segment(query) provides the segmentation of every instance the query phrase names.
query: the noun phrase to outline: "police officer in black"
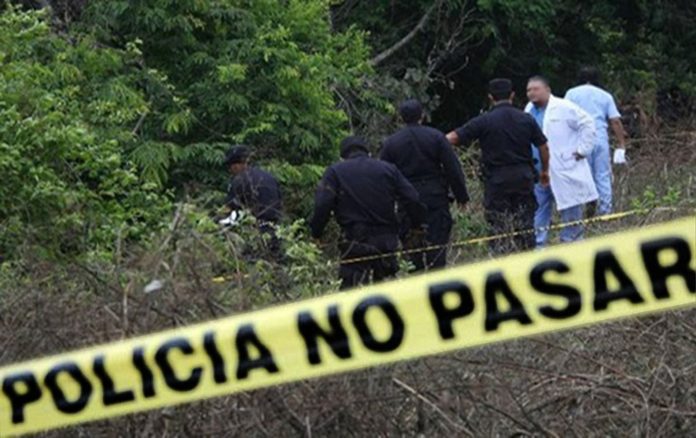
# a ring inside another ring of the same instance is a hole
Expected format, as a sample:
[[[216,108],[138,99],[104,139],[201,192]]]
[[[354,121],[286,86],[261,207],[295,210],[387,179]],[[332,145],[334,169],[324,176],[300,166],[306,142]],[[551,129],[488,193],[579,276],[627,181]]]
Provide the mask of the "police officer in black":
[[[245,209],[251,212],[256,219],[261,232],[271,235],[270,249],[275,252],[278,248],[278,243],[274,231],[274,226],[280,222],[282,215],[282,201],[279,183],[271,174],[248,164],[250,153],[248,146],[238,145],[231,148],[226,154],[224,163],[231,176],[225,205],[231,212]]]
[[[427,269],[445,267],[447,258],[447,248],[453,223],[449,207],[452,197],[462,207],[468,202],[469,198],[466,186],[466,181],[458,158],[443,133],[435,129],[422,125],[424,114],[421,103],[412,99],[402,103],[399,110],[400,115],[406,126],[385,140],[381,152],[381,159],[394,164],[413,185],[419,193],[420,199],[427,207],[427,234],[424,244],[439,247],[431,251],[412,254],[410,258],[417,271]],[[401,230],[402,239],[407,240],[405,233],[409,227],[407,226]]]
[[[514,95],[512,83],[509,79],[494,79],[489,84],[489,98],[492,104],[491,111],[473,119],[462,127],[448,134],[447,138],[454,145],[468,145],[475,140],[479,141],[481,148],[482,171],[484,182],[484,204],[487,220],[494,234],[503,234],[526,230],[530,231],[512,238],[493,240],[490,247],[494,253],[504,253],[535,248],[534,215],[537,205],[533,187],[538,176],[543,185],[549,184],[548,164],[549,156],[547,140],[533,117],[514,107],[513,103]],[[536,174],[530,143],[539,149],[542,162],[542,171],[540,175]]]
[[[398,269],[395,253],[399,248],[398,223],[395,207],[397,201],[401,204],[416,228],[422,228],[425,221],[425,207],[419,202],[418,193],[394,165],[371,158],[367,142],[359,137],[349,137],[342,142],[340,152],[342,161],[328,167],[316,191],[314,214],[309,223],[314,238],[320,238],[333,212],[345,238],[341,245],[342,262],[339,273],[342,283],[341,288],[346,289],[372,280],[377,281],[394,275]],[[369,260],[353,261],[364,257]]]

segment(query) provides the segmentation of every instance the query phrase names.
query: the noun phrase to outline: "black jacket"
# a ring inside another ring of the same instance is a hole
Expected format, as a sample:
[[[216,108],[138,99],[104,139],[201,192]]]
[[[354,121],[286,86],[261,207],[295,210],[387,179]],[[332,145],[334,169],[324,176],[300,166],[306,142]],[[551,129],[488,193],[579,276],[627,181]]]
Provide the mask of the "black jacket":
[[[234,210],[245,208],[251,211],[257,220],[276,223],[280,221],[282,213],[282,199],[279,185],[276,179],[270,174],[260,169],[253,167],[249,167],[246,171],[234,177],[230,182],[228,189],[228,195],[226,201],[226,205]]]
[[[318,187],[315,198],[315,210],[309,224],[314,237],[320,237],[333,212],[338,223],[346,234],[350,235],[355,228],[366,228],[376,233],[394,234],[398,233],[398,224],[395,208],[397,201],[403,206],[414,224],[420,225],[425,223],[426,209],[419,201],[418,193],[394,165],[371,158],[365,153],[355,153],[348,159],[330,166],[326,171]]]
[[[510,172],[510,167],[518,166],[527,168],[527,174],[533,174],[534,166],[531,145],[538,147],[544,144],[548,141],[532,116],[514,107],[511,103],[504,102],[496,105],[488,112],[473,119],[456,131],[461,145],[465,147],[475,140],[479,140],[482,152],[481,160],[487,177],[499,172],[506,173]]]
[[[381,152],[381,159],[394,164],[413,185],[419,193],[422,201],[431,208],[440,207],[449,203],[448,197],[450,189],[456,201],[460,203],[466,203],[469,199],[465,178],[458,158],[443,133],[435,129],[417,124],[409,124],[385,140]]]

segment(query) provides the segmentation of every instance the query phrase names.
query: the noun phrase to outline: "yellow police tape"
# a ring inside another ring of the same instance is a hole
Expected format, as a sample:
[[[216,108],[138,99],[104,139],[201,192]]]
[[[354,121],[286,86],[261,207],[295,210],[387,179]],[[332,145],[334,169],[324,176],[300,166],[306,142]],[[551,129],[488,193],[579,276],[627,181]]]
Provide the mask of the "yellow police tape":
[[[404,256],[442,249],[449,248],[458,248],[466,246],[481,244],[513,237],[535,233],[539,231],[545,231],[560,230],[570,226],[594,224],[604,222],[608,222],[626,218],[631,216],[644,215],[654,211],[676,211],[676,209],[671,207],[660,207],[651,209],[638,209],[604,215],[556,224],[548,226],[515,231],[499,234],[472,238],[443,244],[404,249],[388,253],[383,253],[367,256],[344,259],[339,260],[341,265],[347,265],[399,256]],[[211,279],[216,283],[223,283],[229,278],[222,276]]]
[[[450,269],[244,314],[220,320],[0,368],[0,436],[38,431],[155,408],[470,347],[655,312],[696,306],[696,216],[659,225],[553,248]]]
[[[532,234],[538,231],[546,231],[559,230],[570,226],[594,224],[595,223],[612,221],[640,214],[645,214],[650,210],[629,210],[631,211],[619,212],[595,217],[573,221],[542,227],[515,231],[499,234],[480,237],[476,237],[449,243],[436,245],[431,245],[415,248],[404,249],[388,253],[382,253],[374,255],[344,259],[340,260],[341,265],[355,264],[367,261],[375,260],[398,256],[404,256],[447,248],[451,247],[454,248],[490,242],[523,235]],[[226,281],[226,277],[216,277],[212,281],[218,283]]]

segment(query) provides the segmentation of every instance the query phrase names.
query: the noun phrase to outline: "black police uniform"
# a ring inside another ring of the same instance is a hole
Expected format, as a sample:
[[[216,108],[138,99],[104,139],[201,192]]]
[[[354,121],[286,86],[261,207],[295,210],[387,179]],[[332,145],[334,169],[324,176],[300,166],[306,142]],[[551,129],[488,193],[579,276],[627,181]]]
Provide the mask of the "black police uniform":
[[[280,187],[277,180],[270,174],[258,168],[247,166],[245,170],[231,179],[228,188],[228,193],[225,203],[232,210],[248,209],[255,216],[260,232],[269,239],[264,239],[270,256],[275,257],[280,256],[280,243],[275,232],[275,225],[280,222],[282,214],[282,201]],[[224,163],[227,167],[236,163],[246,163],[250,154],[249,149],[243,145],[238,145],[233,147],[227,152]]]
[[[399,270],[394,252],[399,248],[398,230],[399,226],[395,210],[395,202],[401,202],[413,223],[421,225],[425,220],[425,207],[418,201],[418,193],[394,165],[371,158],[363,151],[356,151],[346,156],[346,160],[330,166],[325,173],[316,193],[314,214],[309,224],[314,238],[319,238],[333,213],[344,234],[344,241],[341,245],[342,262],[339,274],[342,282],[341,289],[349,288],[370,280],[371,275],[376,282],[393,275]],[[353,258],[387,255],[379,258],[353,263]]]
[[[534,215],[537,205],[534,193],[534,185],[537,178],[530,143],[538,147],[548,142],[546,138],[532,116],[523,112],[507,102],[497,104],[487,113],[473,119],[462,127],[456,130],[461,145],[467,145],[478,139],[481,146],[481,157],[484,182],[484,205],[486,212],[486,218],[494,234],[500,234],[524,230],[534,230]],[[529,249],[533,248],[535,243],[534,233],[530,232],[513,238],[499,240],[491,242],[491,249],[498,253]]]
[[[228,187],[228,195],[226,201],[226,205],[235,211],[244,208],[248,209],[255,217],[261,226],[276,224],[281,220],[282,212],[282,203],[280,187],[277,180],[269,173],[254,167],[248,167],[247,170],[232,178]]]
[[[439,249],[427,252],[414,254],[410,257],[417,270],[445,267],[447,258],[447,250],[446,246],[449,242],[453,222],[449,208],[451,192],[458,203],[463,204],[469,201],[465,178],[458,158],[443,133],[435,129],[414,123],[408,125],[384,141],[381,153],[381,159],[394,164],[413,185],[419,193],[421,202],[428,207],[427,222],[428,227],[426,239],[429,245],[443,246]]]

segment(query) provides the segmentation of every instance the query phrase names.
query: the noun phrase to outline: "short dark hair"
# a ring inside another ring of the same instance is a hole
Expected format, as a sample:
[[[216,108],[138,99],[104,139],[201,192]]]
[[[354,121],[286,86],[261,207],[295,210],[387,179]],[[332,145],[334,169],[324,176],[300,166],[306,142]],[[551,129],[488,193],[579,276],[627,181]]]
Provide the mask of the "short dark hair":
[[[580,85],[589,83],[596,86],[600,86],[600,72],[596,67],[592,66],[584,66],[579,69],[578,75],[578,82]]]
[[[369,153],[369,145],[367,141],[363,138],[358,136],[349,136],[342,141],[340,147],[340,154],[341,158],[346,159],[350,157],[354,153],[360,151]]]
[[[399,113],[403,121],[408,124],[411,123],[417,123],[422,119],[423,115],[423,109],[422,105],[418,100],[414,99],[408,99],[401,103],[399,107]]]
[[[533,82],[540,82],[544,84],[545,86],[550,87],[550,83],[548,79],[545,77],[541,75],[533,75],[535,76],[531,76],[528,80],[528,83]]]
[[[504,78],[497,78],[489,81],[489,93],[493,98],[496,102],[505,100],[509,99],[512,95],[513,91],[513,85],[511,80]]]

